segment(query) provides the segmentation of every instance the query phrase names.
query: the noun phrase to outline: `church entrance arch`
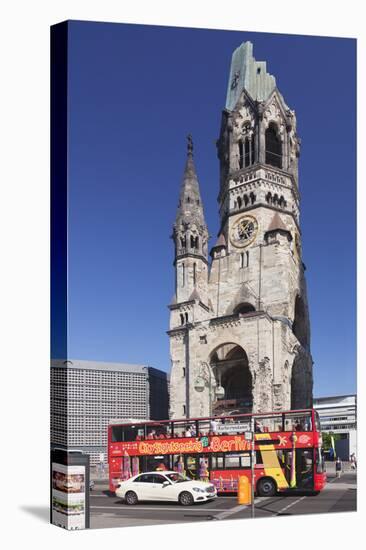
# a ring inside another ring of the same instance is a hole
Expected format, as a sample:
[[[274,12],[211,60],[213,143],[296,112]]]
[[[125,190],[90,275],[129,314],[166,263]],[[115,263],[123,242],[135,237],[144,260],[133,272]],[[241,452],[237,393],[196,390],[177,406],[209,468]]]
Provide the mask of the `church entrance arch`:
[[[225,394],[223,398],[214,402],[213,407],[213,414],[218,415],[226,415],[251,412],[253,404],[253,383],[247,355],[244,349],[240,346],[234,343],[225,343],[216,348],[210,355],[210,366],[215,377],[216,383],[224,388]]]

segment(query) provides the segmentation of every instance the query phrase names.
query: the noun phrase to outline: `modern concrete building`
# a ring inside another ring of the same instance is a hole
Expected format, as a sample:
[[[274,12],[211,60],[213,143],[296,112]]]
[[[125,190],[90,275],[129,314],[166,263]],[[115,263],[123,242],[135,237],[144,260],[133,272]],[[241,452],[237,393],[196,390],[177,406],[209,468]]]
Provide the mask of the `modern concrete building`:
[[[90,455],[91,465],[99,463],[102,455],[107,462],[107,425],[113,420],[129,421],[168,418],[168,397],[167,374],[149,366],[74,360],[64,361],[55,359],[51,364],[51,443],[53,447],[67,447],[71,449],[78,449]]]
[[[321,428],[323,432],[331,433],[340,435],[340,439],[335,441],[336,453],[340,456],[342,460],[349,460],[350,455],[353,453],[357,454],[357,398],[356,394],[347,395],[326,397],[314,398],[313,403],[315,408],[319,414],[321,424]]]
[[[254,60],[252,43],[247,42],[240,45],[233,53],[217,148],[220,167],[220,181],[218,199],[220,216],[217,242],[208,256],[208,233],[193,156],[192,137],[188,137],[188,151],[172,238],[175,246],[175,294],[170,305],[170,354],[171,358],[170,399],[170,415],[174,418],[238,412],[261,412],[312,406],[312,359],[310,351],[310,329],[304,265],[301,252],[300,207],[298,168],[300,140],[297,134],[295,112],[289,108],[276,85],[275,77],[268,73],[265,62]]]

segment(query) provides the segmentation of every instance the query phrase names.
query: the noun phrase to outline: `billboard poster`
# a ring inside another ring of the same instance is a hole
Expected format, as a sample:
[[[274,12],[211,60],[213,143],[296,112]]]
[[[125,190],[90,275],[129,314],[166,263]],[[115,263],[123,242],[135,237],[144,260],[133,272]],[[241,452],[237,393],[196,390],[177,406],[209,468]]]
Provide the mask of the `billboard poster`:
[[[81,465],[71,465],[67,466],[62,464],[52,463],[52,510],[53,524],[68,529],[85,529],[85,484],[86,480],[85,471],[85,466]]]

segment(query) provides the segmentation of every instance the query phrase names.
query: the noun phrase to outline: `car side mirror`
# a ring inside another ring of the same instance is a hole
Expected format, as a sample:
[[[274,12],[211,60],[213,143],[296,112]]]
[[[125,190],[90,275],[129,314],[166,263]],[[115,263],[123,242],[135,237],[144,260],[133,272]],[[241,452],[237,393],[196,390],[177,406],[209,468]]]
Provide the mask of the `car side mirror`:
[[[168,481],[164,481],[162,487],[163,485],[163,489],[164,488],[170,485],[170,482]]]

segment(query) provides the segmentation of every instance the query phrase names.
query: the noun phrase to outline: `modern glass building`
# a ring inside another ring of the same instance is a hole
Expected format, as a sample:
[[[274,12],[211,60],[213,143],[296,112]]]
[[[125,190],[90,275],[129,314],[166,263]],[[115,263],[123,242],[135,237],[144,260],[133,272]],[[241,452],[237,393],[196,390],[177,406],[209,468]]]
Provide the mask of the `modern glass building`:
[[[107,463],[107,425],[114,420],[130,421],[152,419],[168,419],[168,382],[166,373],[148,366],[75,360],[54,360],[51,364],[51,446],[79,450],[90,455],[91,466],[103,462]]]
[[[315,398],[313,400],[313,406],[319,413],[322,431],[328,433],[339,434],[340,438],[335,442],[337,455],[343,460],[349,460],[350,454],[355,453],[357,457],[357,451],[356,447],[357,443],[356,435],[357,425],[357,398],[356,394],[347,395]]]

